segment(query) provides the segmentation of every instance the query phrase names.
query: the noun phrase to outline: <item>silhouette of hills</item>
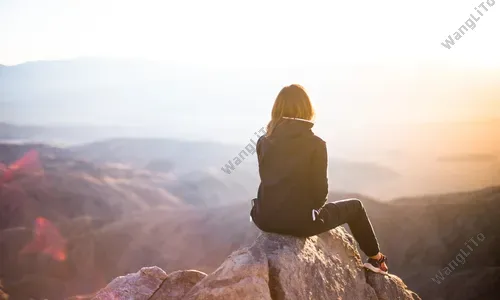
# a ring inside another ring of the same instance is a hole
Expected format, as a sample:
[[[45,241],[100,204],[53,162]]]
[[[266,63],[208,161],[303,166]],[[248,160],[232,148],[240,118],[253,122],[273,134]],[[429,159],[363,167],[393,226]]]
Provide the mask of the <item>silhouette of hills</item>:
[[[168,272],[193,268],[208,272],[212,271],[234,250],[253,241],[259,231],[249,221],[249,202],[235,201],[219,195],[221,201],[207,200],[207,191],[222,189],[213,181],[199,181],[194,174],[176,178],[175,173],[157,172],[115,164],[90,162],[80,158],[70,150],[38,145],[19,145],[5,144],[0,147],[0,160],[9,165],[30,148],[39,151],[43,173],[25,173],[1,185],[0,192],[1,219],[0,246],[2,250],[0,277],[7,293],[14,299],[30,297],[59,299],[71,295],[91,293],[102,287],[114,277],[135,271],[146,265],[157,265]],[[402,277],[406,284],[425,299],[437,297],[463,299],[475,299],[461,282],[461,278],[468,278],[483,300],[494,294],[492,287],[499,282],[498,271],[500,262],[496,253],[500,249],[498,215],[500,211],[500,187],[460,193],[401,198],[388,202],[381,202],[359,194],[331,193],[328,199],[335,200],[353,196],[361,198],[371,218],[384,252],[389,256],[391,271]],[[65,240],[67,260],[55,261],[43,253],[22,254],[22,250],[33,238],[33,222],[38,217],[44,217],[58,228]],[[455,270],[438,285],[431,280],[459,254],[461,249],[469,250],[464,243],[480,233],[486,237]]]

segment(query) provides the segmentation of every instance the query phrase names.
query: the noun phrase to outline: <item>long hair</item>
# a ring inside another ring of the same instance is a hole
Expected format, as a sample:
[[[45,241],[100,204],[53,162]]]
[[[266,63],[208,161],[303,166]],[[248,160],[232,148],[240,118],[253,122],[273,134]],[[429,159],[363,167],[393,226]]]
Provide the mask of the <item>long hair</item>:
[[[305,120],[312,121],[315,116],[315,112],[309,97],[303,87],[297,84],[291,84],[293,85],[286,86],[280,91],[274,103],[271,115],[271,119],[267,126],[266,136],[270,136],[276,127],[279,121],[284,117],[303,119]]]

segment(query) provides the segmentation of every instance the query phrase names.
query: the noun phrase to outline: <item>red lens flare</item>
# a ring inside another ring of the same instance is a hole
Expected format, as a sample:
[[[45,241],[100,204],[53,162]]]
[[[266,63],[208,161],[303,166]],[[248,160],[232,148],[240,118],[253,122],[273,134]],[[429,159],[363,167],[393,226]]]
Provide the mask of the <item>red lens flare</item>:
[[[42,253],[48,255],[57,261],[65,261],[67,257],[66,252],[66,240],[62,236],[56,226],[54,225],[48,220],[42,217],[38,217],[35,221],[35,225],[33,237],[33,240],[29,243],[21,250],[20,254],[38,253]]]
[[[19,159],[8,166],[0,164],[0,184],[10,181],[15,178],[16,175],[29,172],[29,173],[43,171],[42,165],[41,165],[38,151],[34,150],[31,150],[26,153]]]

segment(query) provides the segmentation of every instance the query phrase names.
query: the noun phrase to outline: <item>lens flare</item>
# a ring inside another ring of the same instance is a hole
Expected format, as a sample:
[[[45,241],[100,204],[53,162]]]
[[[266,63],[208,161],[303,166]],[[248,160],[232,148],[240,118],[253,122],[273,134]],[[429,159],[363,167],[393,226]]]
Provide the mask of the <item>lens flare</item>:
[[[33,240],[29,243],[21,250],[20,254],[41,253],[48,255],[57,261],[65,261],[67,257],[66,252],[66,240],[62,236],[56,226],[46,219],[42,217],[38,217],[35,221],[35,225],[33,235]]]
[[[39,152],[35,150],[31,150],[26,153],[19,159],[8,166],[0,164],[0,184],[8,182],[14,179],[18,175],[24,173],[33,173],[44,172],[39,158]]]

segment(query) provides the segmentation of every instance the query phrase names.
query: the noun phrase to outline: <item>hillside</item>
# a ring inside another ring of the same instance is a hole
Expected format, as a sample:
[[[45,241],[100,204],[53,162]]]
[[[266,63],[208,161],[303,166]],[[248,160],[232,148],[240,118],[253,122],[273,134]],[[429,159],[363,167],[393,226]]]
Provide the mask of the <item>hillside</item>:
[[[398,199],[388,204],[366,204],[382,246],[390,257],[392,271],[401,276],[424,299],[494,299],[496,285],[500,283],[500,258],[497,254],[500,248],[500,222],[498,218],[500,211],[500,186],[468,192]],[[467,278],[468,285],[464,285],[460,278]],[[452,270],[450,275],[446,269],[451,264]],[[478,241],[478,237],[485,237],[483,241]],[[438,284],[430,278],[438,279]]]
[[[63,262],[49,262],[43,259],[43,255],[39,254],[32,257],[25,255],[18,261],[12,259],[30,239],[31,231],[27,228],[8,229],[0,232],[0,246],[7,252],[2,263],[5,267],[0,277],[4,278],[6,289],[13,299],[24,299],[29,295],[37,298],[46,297],[50,299],[59,299],[77,294],[86,294],[102,287],[111,279],[149,265],[158,265],[169,271],[194,268],[207,272],[214,270],[219,263],[234,250],[251,242],[259,232],[248,221],[246,207],[237,206],[210,210],[190,209],[154,209],[141,213],[133,214],[113,222],[101,222],[97,219],[79,218],[63,223],[56,223],[67,241],[67,260]]]
[[[71,152],[61,149],[39,145],[0,145],[0,160],[7,165],[11,164],[30,151],[34,151],[38,153],[36,160],[37,169],[24,171],[22,167],[18,167],[18,172],[14,172],[14,178],[3,182],[0,188],[0,201],[2,217],[0,223],[0,229],[22,226],[29,226],[36,216],[44,216],[54,221],[58,221],[73,217],[86,216],[108,219],[115,219],[132,212],[136,212],[158,206],[163,206],[172,208],[186,205],[178,198],[159,186],[166,184],[171,180],[166,176],[117,165],[97,165],[83,160],[73,159]]]
[[[213,268],[215,263],[247,240],[241,233],[249,230],[250,237],[256,233],[249,222],[238,222],[243,218],[233,210],[237,207],[202,209],[208,205],[217,205],[215,199],[210,203],[204,191],[193,190],[192,185],[200,184],[195,181],[185,181],[167,173],[161,173],[114,164],[97,164],[76,158],[70,150],[33,144],[21,145],[0,145],[0,160],[14,170],[13,175],[6,177],[8,171],[0,171],[0,247],[2,254],[0,258],[0,277],[12,299],[24,299],[28,297],[56,299],[78,293],[84,293],[98,289],[110,278],[152,262],[179,268],[194,264],[205,270]],[[216,222],[221,219],[229,223],[238,236],[227,235],[225,229],[226,223]],[[191,253],[191,261],[182,261],[178,255]],[[202,228],[207,239],[193,239],[201,233]],[[176,246],[163,254],[159,249]],[[38,154],[26,160],[26,153],[34,153]],[[175,195],[190,195],[186,201]],[[154,240],[154,247],[145,247]],[[191,248],[195,242],[199,243],[199,247]],[[202,246],[206,252],[198,252]],[[47,228],[40,221],[48,223]],[[214,255],[207,256],[208,251]],[[236,209],[243,212],[247,209]]]
[[[40,298],[58,299],[69,296],[94,292],[119,275],[134,272],[145,266],[157,265],[168,273],[181,269],[197,269],[207,273],[213,272],[231,252],[252,242],[259,232],[248,219],[249,202],[221,198],[224,202],[207,201],[207,191],[220,189],[216,182],[197,179],[194,174],[182,176],[116,164],[91,162],[75,156],[70,150],[38,145],[0,145],[0,161],[10,165],[31,150],[37,150],[39,162],[21,172],[16,173],[0,185],[0,239],[1,259],[0,278],[5,290],[13,299]],[[384,203],[359,194],[331,193],[328,199],[333,200],[355,196],[362,200],[371,218],[383,251],[389,256],[391,272],[401,277],[406,284],[425,299],[436,297],[459,299],[489,299],[495,293],[494,288],[500,282],[498,269],[500,265],[497,253],[500,248],[498,216],[500,212],[500,188],[493,187],[470,192],[401,198]],[[481,233],[485,238],[456,270],[437,284],[431,280],[464,250],[471,252],[464,243]],[[475,288],[461,284],[461,278],[466,278]],[[36,236],[45,237],[45,243]]]
[[[382,127],[364,126],[347,135],[338,133],[343,130],[355,130],[348,126],[335,127],[335,136],[325,135],[329,153],[329,183],[335,190],[353,191],[385,200],[399,197],[456,192],[466,192],[500,184],[500,119],[480,122],[446,122]],[[221,169],[244,149],[245,142],[227,144],[219,142],[221,135],[216,134],[207,141],[191,141],[184,138],[171,138],[171,130],[157,132],[157,137],[153,137],[140,127],[84,126],[23,126],[0,123],[0,139],[7,143],[29,142],[42,142],[70,149],[82,159],[98,164],[117,163],[158,172],[174,172],[177,176],[187,178],[193,176],[206,188],[213,185],[205,202],[216,198],[218,202],[225,202],[230,198],[241,202],[253,196],[258,184],[257,164],[255,154],[251,154],[229,175]],[[182,195],[193,200],[193,195]],[[197,187],[194,182],[190,187]]]
[[[196,190],[196,198],[203,194],[215,194],[214,199],[229,198],[238,201],[246,201],[254,197],[259,181],[256,154],[251,154],[229,174],[224,173],[221,169],[227,162],[240,153],[241,149],[235,146],[216,143],[202,142],[194,142],[171,139],[152,139],[123,138],[119,139],[110,139],[72,147],[72,151],[78,156],[97,163],[112,162],[130,165],[141,168],[156,169],[158,165],[163,166],[167,165],[167,171],[171,171],[184,181],[191,183],[191,191]],[[329,163],[329,183],[338,189],[349,191],[353,190],[368,193],[381,186],[392,185],[394,181],[401,179],[401,175],[390,168],[374,163],[353,161],[330,158]],[[185,193],[183,199],[193,198],[192,194]]]

